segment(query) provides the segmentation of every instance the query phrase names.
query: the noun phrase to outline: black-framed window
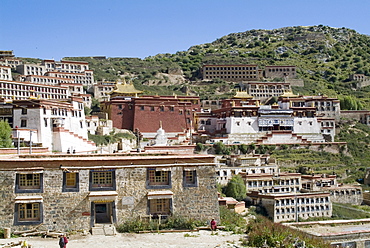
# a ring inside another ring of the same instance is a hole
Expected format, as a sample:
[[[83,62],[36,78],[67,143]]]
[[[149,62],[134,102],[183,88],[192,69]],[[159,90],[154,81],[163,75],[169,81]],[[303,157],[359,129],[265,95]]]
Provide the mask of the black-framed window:
[[[183,186],[186,187],[198,187],[197,173],[196,170],[190,170],[184,169],[183,172]]]
[[[63,172],[63,179],[62,192],[79,192],[79,173],[77,172],[70,172],[67,171]]]
[[[171,215],[172,211],[172,199],[170,198],[162,198],[160,199],[152,199],[148,200],[149,209],[149,213],[147,214],[153,215],[153,219],[154,218],[158,217],[158,215],[163,215],[167,216]]]
[[[23,119],[21,121],[21,127],[27,127],[27,120]]]
[[[146,184],[147,188],[152,189],[161,189],[170,188],[172,187],[171,182],[171,171],[167,169],[168,170],[164,169],[148,168],[147,171],[147,182]]]
[[[89,185],[89,190],[92,191],[99,191],[116,190],[115,174],[115,170],[113,169],[108,169],[106,170],[91,170],[90,172]]]
[[[43,191],[43,173],[17,173],[16,175],[15,188],[15,193],[42,193]]]
[[[43,207],[42,202],[34,202],[30,203],[16,203],[15,205],[14,218],[14,225],[34,225],[39,224],[43,222]]]

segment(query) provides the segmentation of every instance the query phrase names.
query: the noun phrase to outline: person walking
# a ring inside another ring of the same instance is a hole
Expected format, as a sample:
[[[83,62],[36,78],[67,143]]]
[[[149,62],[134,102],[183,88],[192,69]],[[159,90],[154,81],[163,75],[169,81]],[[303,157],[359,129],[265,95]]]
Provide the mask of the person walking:
[[[64,248],[65,246],[64,237],[65,236],[61,235],[59,237],[59,244],[60,248]]]
[[[64,248],[66,248],[67,247],[68,239],[65,233],[63,237],[64,241]]]

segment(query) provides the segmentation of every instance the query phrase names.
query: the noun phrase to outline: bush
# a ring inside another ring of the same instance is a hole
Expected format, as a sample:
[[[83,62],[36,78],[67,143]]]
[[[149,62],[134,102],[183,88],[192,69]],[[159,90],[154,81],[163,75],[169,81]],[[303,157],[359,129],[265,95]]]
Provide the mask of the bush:
[[[197,143],[195,149],[196,151],[200,152],[205,150],[205,148],[204,144],[200,143]]]
[[[232,177],[232,178],[228,183],[226,187],[225,194],[230,197],[232,197],[238,200],[242,200],[246,198],[246,187],[244,181],[240,175],[236,175]]]
[[[221,224],[225,227],[224,231],[231,231],[234,233],[241,233],[245,232],[247,225],[246,226],[246,221],[243,216],[229,209],[225,206],[220,206],[219,211],[220,209],[220,214]]]
[[[290,228],[278,223],[274,223],[268,219],[262,216],[258,216],[255,220],[251,222],[248,228],[248,238],[247,245],[253,247],[263,247],[265,244],[269,247],[294,247],[295,243],[304,241],[306,247],[313,247],[317,248],[322,247],[330,247],[330,243],[327,242],[321,239],[312,237],[307,234],[297,230]]]
[[[207,221],[197,220],[190,218],[179,216],[171,216],[166,219],[162,220],[160,224],[158,219],[153,219],[150,221],[147,219],[133,218],[126,221],[122,223],[117,226],[117,231],[121,233],[126,232],[132,232],[149,231],[171,229],[185,229],[194,230],[196,227],[204,225]]]

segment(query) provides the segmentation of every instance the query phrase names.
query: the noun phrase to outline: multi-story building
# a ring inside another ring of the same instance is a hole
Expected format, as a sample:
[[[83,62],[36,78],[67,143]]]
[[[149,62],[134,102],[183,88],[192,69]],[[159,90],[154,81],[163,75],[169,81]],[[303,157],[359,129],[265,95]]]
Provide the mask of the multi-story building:
[[[82,84],[78,83],[75,82],[75,79],[69,78],[52,77],[48,76],[27,75],[27,76],[23,75],[19,75],[21,76],[18,76],[18,81],[34,83],[35,85],[40,84],[67,87],[68,89],[68,93],[67,91],[68,96],[77,96],[82,97],[84,102],[85,106],[90,107],[92,102],[92,99],[90,94],[84,94],[84,89]],[[49,98],[53,99],[53,97],[48,96]]]
[[[334,118],[339,120],[340,116],[340,103],[339,99],[335,98],[331,98],[324,95],[318,96],[300,96],[292,94],[287,93],[279,97],[279,107],[285,109],[293,107],[298,107],[302,108],[309,107],[314,107],[316,111],[316,116],[323,118]]]
[[[248,192],[256,191],[262,194],[266,194],[271,193],[269,194],[280,193],[299,193],[302,187],[301,180],[301,173],[282,173],[263,173],[257,174],[240,173],[245,182],[247,191]]]
[[[269,194],[262,194],[256,191],[247,194],[252,200],[253,204],[263,206],[266,211],[268,215],[274,222],[278,222],[297,221],[300,219],[307,219],[313,217],[332,217],[332,204],[329,193],[322,193],[318,192],[312,193],[291,193]]]
[[[0,58],[9,58],[14,57],[13,51],[5,50],[1,50],[0,53]]]
[[[356,205],[361,205],[363,201],[362,187],[354,185],[348,185],[338,184],[336,175],[316,174],[312,175],[301,175],[302,181],[302,192],[330,192],[331,202],[346,203]]]
[[[203,65],[202,70],[202,74],[203,80],[222,79],[226,81],[232,81],[236,82],[245,81],[250,81],[257,80],[263,78],[256,64],[251,65]]]
[[[165,130],[167,137],[174,137],[180,134],[189,133],[193,132],[194,118],[196,112],[200,110],[199,97],[187,96],[136,96],[142,91],[137,91],[133,86],[127,87],[127,85],[117,84],[117,89],[111,93],[111,100],[101,103],[101,110],[108,113],[108,118],[113,121],[113,127],[120,129],[127,129],[133,131],[138,130],[147,138],[153,138],[157,135],[157,131],[160,126]]]
[[[270,159],[269,157],[261,155],[255,155],[253,156],[234,156],[236,157],[231,156],[230,160],[226,160],[226,164],[221,164],[216,168],[217,178],[217,182],[222,185],[226,185],[230,181],[234,175],[239,175],[237,174],[246,175],[244,174],[250,175],[263,173],[266,174],[273,174],[279,172],[277,164],[269,161]]]
[[[255,99],[245,92],[238,92],[233,98],[223,100],[221,108],[213,110],[209,113],[202,113],[197,120],[197,128],[198,132],[207,134],[212,137],[220,137],[225,138],[227,144],[240,143],[260,143],[267,144],[290,143],[306,143],[332,141],[335,133],[335,120],[331,118],[317,117],[315,106],[300,105],[299,102],[290,102],[287,92],[280,99],[279,104],[267,105],[260,105],[260,101]],[[324,138],[323,130],[331,134],[328,139]],[[304,102],[305,98],[292,95]]]
[[[36,64],[21,64],[17,66],[16,69],[17,72],[23,75],[37,75],[41,76],[45,75],[46,71],[46,69],[44,65]]]
[[[254,97],[252,98],[259,100],[264,101],[272,97],[276,97],[276,98],[282,95],[287,91],[291,91],[291,87],[290,83],[284,82],[263,82],[257,81],[259,82],[248,82],[245,87],[246,87],[247,93],[252,96]]]
[[[116,86],[117,82],[103,81],[101,82],[96,82],[98,83],[94,85],[94,97],[100,101],[109,101],[110,99],[110,93],[112,93],[116,88]]]
[[[74,79],[55,77],[44,76],[34,75],[19,75],[16,79],[21,82],[28,82],[37,84],[54,85],[67,84],[71,84],[75,83],[75,80]]]
[[[11,81],[12,80],[11,67],[7,66],[1,66],[0,64],[0,80],[7,80]]]
[[[84,106],[81,98],[74,97],[64,101],[36,99],[16,100],[12,101],[13,109],[13,128],[16,130],[12,136],[36,143],[40,143],[43,147],[47,147],[53,151],[68,152],[66,151],[85,152],[91,152],[96,150],[95,144],[87,139],[88,134],[85,121]]]
[[[0,96],[8,100],[13,100],[30,99],[30,98],[37,99],[35,98],[42,99],[67,99],[70,95],[68,87],[53,85],[38,84],[27,82],[10,81],[0,80]]]
[[[296,78],[296,67],[294,66],[285,66],[271,65],[269,66],[265,66],[265,68],[264,73],[266,78]]]
[[[55,71],[71,73],[82,73],[86,71],[89,71],[89,67],[88,62],[80,61],[73,61],[63,60],[59,61],[51,60],[43,60],[42,65],[46,66],[45,67],[47,72]]]
[[[0,186],[2,194],[0,208],[0,225],[10,227],[14,230],[32,229],[40,225],[49,230],[90,230],[94,233],[98,226],[106,224],[105,228],[135,218],[147,219],[165,218],[172,215],[206,221],[214,218],[219,221],[218,199],[215,175],[214,157],[209,155],[178,155],[142,154],[144,153],[131,156],[113,155],[108,156],[94,155],[81,155],[77,157],[70,155],[46,155],[41,158],[37,158],[33,156],[24,156],[4,159],[0,160],[0,176],[3,180]]]
[[[14,58],[10,57],[6,57],[4,58],[0,58],[0,65],[8,66],[14,69],[16,69],[17,66],[22,64],[23,62],[19,59]]]
[[[94,83],[94,79],[93,72],[92,70],[86,70],[86,71],[79,73],[62,72],[54,71],[46,72],[45,74],[46,76],[55,77],[66,79],[73,79],[76,84],[80,84],[84,86],[92,87]]]

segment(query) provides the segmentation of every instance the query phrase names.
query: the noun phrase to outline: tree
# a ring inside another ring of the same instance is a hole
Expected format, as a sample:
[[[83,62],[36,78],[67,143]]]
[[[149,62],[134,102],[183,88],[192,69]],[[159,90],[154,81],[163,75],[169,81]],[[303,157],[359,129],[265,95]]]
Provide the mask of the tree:
[[[226,191],[225,192],[226,196],[232,197],[238,200],[242,200],[246,198],[246,187],[244,182],[241,176],[240,175],[236,175],[232,177],[232,178],[228,183],[226,187]]]
[[[12,129],[7,121],[2,121],[4,120],[0,121],[0,148],[7,148],[12,147],[12,140],[11,136],[12,132]]]

